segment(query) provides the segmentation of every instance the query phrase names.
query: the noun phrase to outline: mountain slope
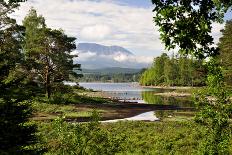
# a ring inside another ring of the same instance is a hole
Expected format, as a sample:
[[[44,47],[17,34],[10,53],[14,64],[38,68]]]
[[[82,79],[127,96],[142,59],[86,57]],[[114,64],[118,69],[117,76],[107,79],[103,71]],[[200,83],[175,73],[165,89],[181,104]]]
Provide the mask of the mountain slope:
[[[99,55],[113,55],[119,53],[125,54],[128,55],[134,55],[131,52],[122,47],[118,46],[106,46],[94,43],[79,43],[77,47],[77,50],[82,53],[83,52],[90,52],[97,53]]]
[[[151,61],[147,61],[147,59],[143,60],[142,57],[138,57],[128,50],[122,47],[118,46],[106,46],[94,43],[79,43],[77,47],[77,52],[79,56],[75,61],[76,61],[82,65],[82,68],[90,69],[111,68],[115,67],[124,68],[135,68],[139,69],[148,67],[151,63]]]

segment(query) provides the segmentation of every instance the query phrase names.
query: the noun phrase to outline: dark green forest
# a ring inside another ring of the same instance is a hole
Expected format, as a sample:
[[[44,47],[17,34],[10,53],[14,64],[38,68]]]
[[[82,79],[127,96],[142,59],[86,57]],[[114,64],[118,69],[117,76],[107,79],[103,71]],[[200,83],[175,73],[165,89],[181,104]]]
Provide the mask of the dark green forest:
[[[144,71],[141,69],[126,68],[112,67],[112,68],[94,69],[82,69],[82,70],[81,74],[84,76],[79,79],[80,82],[113,82],[117,83],[122,82],[138,82],[142,72]]]
[[[156,57],[151,67],[146,70],[145,71],[142,75],[140,79],[140,84],[146,86],[204,86],[206,81],[207,71],[206,67],[204,66],[203,61],[194,59],[187,56],[174,56],[174,54],[171,58],[165,53],[163,53],[160,57]]]
[[[111,82],[115,83],[126,82],[138,82],[139,80],[140,75],[141,75],[140,73],[134,74],[126,74],[120,73],[122,74],[102,74],[104,75],[100,74],[84,74],[82,78],[80,78],[79,82]]]

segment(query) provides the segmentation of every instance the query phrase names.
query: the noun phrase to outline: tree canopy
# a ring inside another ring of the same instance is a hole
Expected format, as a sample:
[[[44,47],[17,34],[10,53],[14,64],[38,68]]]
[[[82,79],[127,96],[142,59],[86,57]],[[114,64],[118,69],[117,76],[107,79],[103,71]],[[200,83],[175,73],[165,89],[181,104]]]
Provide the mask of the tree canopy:
[[[25,38],[24,51],[29,68],[29,74],[34,82],[35,80],[39,85],[43,85],[46,92],[48,98],[50,98],[52,88],[53,88],[58,84],[62,84],[63,81],[68,81],[71,75],[78,77],[78,75],[72,69],[80,69],[80,64],[73,64],[73,58],[77,56],[70,53],[76,48],[75,42],[76,38],[72,37],[68,37],[62,30],[55,30],[48,28],[45,23],[45,19],[41,16],[37,16],[36,10],[31,9],[28,15],[24,18],[23,24],[26,29],[26,34]]]
[[[166,49],[171,50],[169,49],[179,48],[181,53],[192,54],[198,58],[204,58],[210,56],[214,56],[218,54],[218,49],[211,46],[214,44],[213,39],[211,35],[212,27],[212,22],[222,22],[224,14],[229,8],[232,4],[232,1],[218,0],[166,0],[162,1],[158,0],[152,0],[152,3],[155,4],[154,12],[155,14],[154,20],[156,25],[160,27],[161,39],[165,44]]]
[[[232,20],[230,20],[226,22],[225,27],[221,32],[222,32],[222,36],[219,40],[219,45],[218,43],[220,55],[219,56],[219,61],[223,67],[223,71],[225,78],[226,83],[231,86],[232,84]]]
[[[228,9],[232,7],[232,1],[220,0],[152,0],[153,5],[155,3],[154,14],[155,12],[154,21],[160,28],[161,39],[164,43],[167,50],[179,48],[179,52],[186,55],[190,54],[194,55],[198,59],[202,59],[209,58],[206,64],[208,72],[207,79],[207,88],[202,92],[195,96],[195,102],[199,111],[196,116],[196,121],[201,124],[207,127],[208,131],[205,142],[201,144],[201,149],[199,149],[199,154],[229,154],[229,149],[228,149],[231,133],[231,129],[229,123],[229,118],[231,114],[232,105],[226,88],[224,84],[224,79],[221,68],[215,58],[219,55],[219,48],[214,45],[214,41],[212,35],[211,36],[213,22],[223,22],[223,16]],[[213,100],[213,101],[208,98],[209,95]]]
[[[25,75],[22,70],[23,59],[22,50],[22,46],[21,46],[23,38],[24,28],[16,24],[16,21],[9,16],[19,4],[22,1],[13,0],[5,1],[1,0],[0,3],[0,130],[0,154],[22,154],[28,152],[29,150],[25,148],[29,145],[35,142],[35,126],[27,124],[27,122],[31,114],[31,109],[27,100],[31,98],[31,93],[27,86],[27,82],[25,82]]]
[[[163,86],[201,86],[205,85],[206,77],[206,68],[202,63],[202,61],[191,58],[184,56],[175,56],[177,57],[172,56],[171,58],[165,53],[159,57],[155,58],[152,66],[143,73],[140,79],[140,84],[150,86],[148,85]]]

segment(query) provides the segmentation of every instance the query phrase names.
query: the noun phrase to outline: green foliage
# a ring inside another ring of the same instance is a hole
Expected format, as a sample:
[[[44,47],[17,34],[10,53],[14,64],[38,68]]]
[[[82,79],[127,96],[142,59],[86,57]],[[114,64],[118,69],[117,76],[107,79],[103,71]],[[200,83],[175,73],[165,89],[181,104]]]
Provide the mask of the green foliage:
[[[35,136],[34,134],[36,129],[33,124],[28,123],[28,120],[31,115],[32,110],[31,110],[28,99],[33,95],[30,89],[30,85],[25,79],[26,76],[23,71],[23,58],[21,45],[23,36],[23,28],[15,23],[17,22],[8,16],[19,4],[20,0],[14,0],[5,1],[1,0],[0,3],[0,130],[0,154],[6,155],[17,154],[31,154],[35,151],[28,146],[35,143]]]
[[[60,92],[55,92],[57,93],[53,93],[52,95],[48,100],[49,103],[52,104],[68,104],[72,103],[72,94],[63,94]]]
[[[200,94],[196,95],[196,102],[200,111],[196,118],[197,122],[201,123],[208,128],[205,140],[200,149],[198,154],[229,154],[229,142],[231,133],[231,129],[229,125],[229,117],[231,114],[231,104],[227,90],[226,91],[223,79],[221,67],[215,62],[215,59],[219,53],[219,49],[213,46],[213,38],[211,35],[213,22],[222,22],[224,14],[232,5],[232,1],[216,0],[203,0],[205,1],[193,0],[186,1],[178,0],[163,1],[157,0],[152,0],[153,4],[155,4],[154,12],[156,14],[154,18],[155,23],[160,27],[161,39],[165,44],[166,49],[170,50],[176,47],[180,48],[179,52],[186,55],[191,54],[201,60],[205,58],[209,58],[207,65],[208,74],[207,79],[207,91]],[[207,97],[207,94],[211,99],[210,101]]]
[[[179,47],[181,53],[192,54],[196,57],[201,59],[210,56],[215,56],[218,54],[218,50],[210,45],[213,45],[213,38],[210,33],[212,30],[212,22],[222,22],[224,13],[231,7],[232,3],[231,1],[217,0],[206,0],[202,1],[196,0],[190,0],[186,1],[178,0],[163,1],[157,0],[152,0],[152,3],[155,4],[154,12],[155,14],[154,20],[156,25],[160,27],[161,39],[165,44],[166,49],[170,50],[176,48],[174,47]]]
[[[232,52],[231,54],[232,46],[232,20],[230,20],[226,22],[224,30],[221,31],[223,36],[219,39],[219,45],[218,43],[220,55],[218,56],[218,60],[222,66],[223,68],[223,74],[225,78],[225,83],[226,81],[227,85],[230,85],[231,87],[232,83]]]
[[[101,128],[98,122],[98,114],[95,112],[93,112],[93,120],[91,123],[81,124],[75,123],[77,124],[71,124],[64,122],[61,118],[57,119],[53,122],[51,127],[48,133],[46,133],[45,145],[48,150],[48,154],[68,154],[72,155],[79,154],[114,154],[121,151],[121,150],[125,149],[125,145],[127,136],[123,134],[115,134]]]
[[[0,129],[1,127],[0,136],[0,154],[20,154],[24,152],[25,153],[33,153],[25,147],[34,144],[36,141],[34,133],[36,132],[36,128],[34,124],[32,124],[26,123],[31,115],[32,110],[30,109],[30,105],[26,102],[19,103],[14,101],[7,101],[1,100],[0,103]]]
[[[175,57],[169,58],[166,54],[162,54],[161,57],[154,58],[154,62],[151,68],[147,69],[142,75],[140,79],[140,84],[143,85],[149,86],[150,85],[161,86],[159,85],[172,86],[201,86],[205,85],[206,77],[206,68],[202,63],[202,61],[197,60],[186,57],[181,56],[180,58],[173,58]]]
[[[28,15],[24,18],[23,24],[26,28],[26,32],[24,48],[24,52],[26,56],[27,67],[29,76],[31,80],[36,82],[40,86],[42,85],[46,92],[48,98],[50,98],[52,91],[52,87],[58,84],[61,84],[64,80],[69,81],[71,76],[74,77],[80,76],[74,72],[73,69],[80,69],[80,64],[73,64],[73,58],[77,56],[70,53],[76,48],[75,42],[76,38],[69,37],[61,30],[53,30],[47,27],[45,23],[45,19],[41,16],[37,16],[36,10],[31,9]]]
[[[138,73],[134,74],[110,74],[106,75],[108,74],[103,75],[95,74],[84,74],[84,76],[78,81],[83,82],[111,82],[115,83],[126,82],[138,82],[140,74],[141,73]]]
[[[231,127],[229,121],[230,116],[231,118],[232,110],[232,106],[230,98],[228,93],[229,93],[226,89],[224,85],[222,72],[220,66],[216,66],[218,65],[215,60],[210,60],[208,67],[209,73],[207,81],[208,81],[208,87],[202,92],[196,96],[196,102],[200,111],[196,117],[196,121],[206,126],[207,126],[207,137],[202,145],[203,149],[202,151],[206,154],[229,154],[229,145],[231,134]]]
[[[94,82],[98,81],[105,82],[138,82],[139,78],[141,74],[141,69],[124,68],[120,68],[114,67],[113,68],[97,69],[93,70],[89,69],[84,69],[82,70],[83,74],[83,77],[78,81],[83,82]]]
[[[171,154],[196,154],[199,149],[199,143],[201,143],[204,138],[206,131],[204,127],[200,126],[193,122],[146,122],[130,121],[100,124],[96,122],[86,123],[78,123],[72,124],[64,122],[62,119],[57,119],[51,125],[45,124],[40,124],[40,133],[44,140],[42,145],[49,151],[45,154],[131,154],[135,155],[146,154],[162,155]]]

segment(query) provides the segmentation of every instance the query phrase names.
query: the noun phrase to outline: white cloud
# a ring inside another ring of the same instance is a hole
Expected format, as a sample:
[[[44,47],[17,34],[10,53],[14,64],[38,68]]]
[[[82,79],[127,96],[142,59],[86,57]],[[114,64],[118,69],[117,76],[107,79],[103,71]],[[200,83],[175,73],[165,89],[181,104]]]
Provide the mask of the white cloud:
[[[160,50],[160,41],[158,40],[159,36],[152,20],[153,13],[152,12],[152,8],[138,8],[130,6],[122,5],[116,3],[110,0],[99,1],[85,0],[74,0],[70,1],[64,0],[42,0],[29,0],[22,4],[19,10],[15,15],[19,23],[20,23],[27,13],[32,6],[36,9],[38,13],[43,15],[45,18],[48,26],[54,28],[62,28],[67,33],[78,38],[77,42],[94,42],[107,45],[117,45],[122,46],[136,52],[136,54],[143,55],[143,51],[148,51],[152,54],[149,55],[155,55],[155,51]]]
[[[111,33],[111,28],[110,30],[109,26],[105,25],[94,25],[92,26],[88,26],[83,28],[80,33],[82,38],[92,40],[99,40],[106,39]]]
[[[78,56],[78,59],[79,57],[82,61],[86,61],[90,59],[95,57],[96,55],[96,53],[90,52],[80,53],[82,52],[77,52]]]
[[[129,57],[128,56],[123,54],[120,54],[116,56],[113,58],[114,60],[120,62],[127,61]]]
[[[153,57],[141,56],[140,57],[136,57],[135,60],[139,63],[144,63],[151,64],[153,61]]]
[[[79,57],[74,59],[74,61],[82,64],[83,68],[99,68],[104,67],[102,68],[109,67],[123,67],[142,68],[147,67],[151,65],[153,60],[153,57],[149,56],[142,56],[130,55],[122,53],[120,51],[113,54],[97,54],[93,52],[87,51],[77,51],[72,54],[78,54],[79,56]]]
[[[133,56],[135,55],[131,56],[130,54],[130,56],[122,54],[117,55],[113,56],[113,58],[115,61],[122,62],[132,62],[136,63],[140,64],[138,63],[147,64],[151,64],[153,60],[153,57],[145,56]]]
[[[220,38],[222,34],[221,34],[220,30],[224,29],[225,24],[213,23],[212,26],[212,33],[211,33],[214,38],[215,43],[218,43],[219,42],[219,38]]]
[[[18,11],[14,15],[19,23],[20,23],[32,6],[41,14],[45,17],[48,26],[54,28],[60,28],[64,29],[66,33],[77,38],[77,42],[94,42],[106,45],[117,45],[125,47],[137,55],[144,56],[149,56],[151,57],[160,55],[164,48],[159,39],[159,34],[158,29],[153,22],[153,17],[152,8],[144,8],[118,4],[111,0],[99,0],[95,1],[91,0],[29,0],[22,4]],[[216,24],[212,34],[217,42],[220,35],[219,31],[223,26]]]

